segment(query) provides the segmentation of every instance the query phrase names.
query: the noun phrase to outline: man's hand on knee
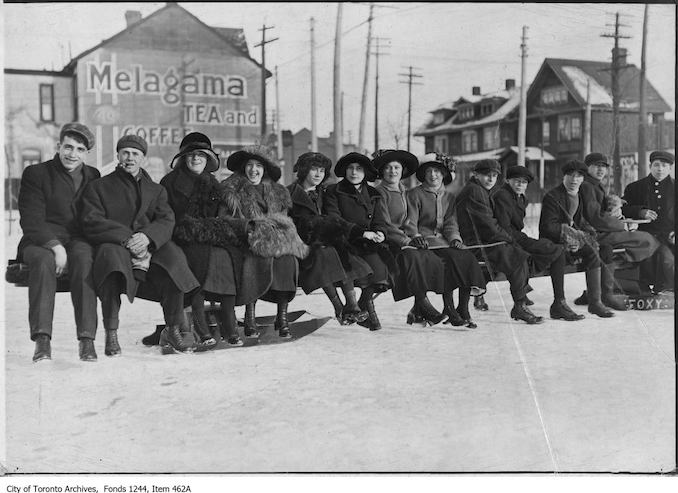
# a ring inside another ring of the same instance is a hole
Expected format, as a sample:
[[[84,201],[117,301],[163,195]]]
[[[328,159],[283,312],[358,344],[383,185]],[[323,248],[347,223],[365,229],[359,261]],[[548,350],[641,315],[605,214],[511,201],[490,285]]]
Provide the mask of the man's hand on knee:
[[[63,245],[60,244],[51,248],[55,256],[56,272],[57,277],[63,275],[67,270],[67,254],[66,250]]]

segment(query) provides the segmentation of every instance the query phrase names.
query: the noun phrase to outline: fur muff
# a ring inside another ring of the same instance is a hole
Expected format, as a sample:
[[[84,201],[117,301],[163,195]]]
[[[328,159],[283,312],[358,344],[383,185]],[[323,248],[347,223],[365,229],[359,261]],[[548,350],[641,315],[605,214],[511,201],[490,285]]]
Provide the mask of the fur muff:
[[[348,271],[352,268],[349,255],[353,250],[349,240],[354,226],[350,223],[342,218],[334,216],[298,216],[296,223],[297,231],[302,240],[313,249],[323,246],[329,246],[334,247],[338,254],[343,267]]]
[[[292,255],[298,258],[302,259],[308,256],[310,249],[301,239],[298,234],[292,219],[284,214],[276,213],[265,217],[257,218],[252,220],[252,230],[249,235],[248,239],[250,251],[256,255],[268,258],[276,258],[286,255]]]
[[[266,179],[262,180],[264,204],[260,204],[260,196],[255,186],[245,176],[235,173],[220,184],[220,196],[222,203],[227,209],[230,214],[251,219],[274,213],[280,213],[285,212],[292,207],[292,201],[289,193],[284,186]],[[261,206],[265,204],[266,210]]]
[[[199,244],[205,244],[224,248],[229,247],[235,247],[246,248],[248,244],[248,238],[249,220],[233,218],[218,218],[214,217],[198,218],[186,215],[176,226],[174,233],[174,239],[176,243],[180,245]]]

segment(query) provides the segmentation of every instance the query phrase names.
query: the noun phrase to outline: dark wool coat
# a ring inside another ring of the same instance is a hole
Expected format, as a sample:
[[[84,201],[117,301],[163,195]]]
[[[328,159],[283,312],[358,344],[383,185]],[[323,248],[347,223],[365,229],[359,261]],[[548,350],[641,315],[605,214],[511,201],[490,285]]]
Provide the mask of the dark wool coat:
[[[659,218],[649,223],[639,225],[639,230],[652,234],[665,244],[669,245],[668,238],[669,233],[675,230],[675,180],[669,176],[659,183],[651,174],[643,178],[630,184],[625,189],[623,198],[628,203],[621,209],[626,217],[638,219],[641,209],[648,209],[656,211]]]
[[[522,231],[524,227],[524,218],[526,214],[527,200],[525,196],[516,194],[507,182],[503,186],[493,191],[494,207],[494,213],[500,226],[511,234],[517,244],[530,254],[533,265],[535,271],[542,271],[549,267],[563,252],[563,247],[546,238],[536,239],[530,237]]]
[[[182,250],[171,241],[175,221],[173,212],[167,201],[166,189],[152,180],[145,170],[140,170],[141,176],[139,181],[118,167],[114,172],[91,182],[83,193],[82,225],[87,238],[96,248],[93,273],[95,285],[97,290],[108,275],[114,272],[120,272],[125,278],[127,295],[130,302],[135,298],[138,284],[133,275],[130,251],[121,245],[135,232],[144,233],[151,242],[149,250],[152,254],[151,262],[163,268],[169,275],[180,291],[187,293],[198,287],[199,283],[189,268]]]
[[[495,202],[489,191],[482,187],[478,181],[472,177],[460,192],[457,198],[457,217],[460,233],[464,243],[468,245],[487,244],[502,241],[509,243],[514,242],[511,234],[501,226],[494,215]]]
[[[83,179],[79,190],[75,190],[73,182],[68,172],[63,166],[57,153],[53,159],[39,164],[29,166],[24,170],[21,181],[18,202],[20,220],[23,236],[18,247],[17,257],[21,262],[23,249],[29,245],[44,246],[54,240],[66,245],[72,238],[84,239],[81,225],[79,219],[82,206],[82,193],[89,182],[100,177],[99,171],[94,167],[82,165]]]

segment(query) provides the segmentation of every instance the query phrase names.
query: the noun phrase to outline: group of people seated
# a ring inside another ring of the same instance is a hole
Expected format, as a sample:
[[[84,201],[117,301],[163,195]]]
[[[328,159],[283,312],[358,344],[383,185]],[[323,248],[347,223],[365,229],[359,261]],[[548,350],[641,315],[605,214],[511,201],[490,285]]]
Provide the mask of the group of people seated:
[[[249,146],[230,155],[225,164],[232,174],[220,183],[213,174],[221,165],[208,136],[195,132],[186,135],[170,165],[171,171],[156,184],[143,168],[149,146],[142,137],[124,134],[116,144],[118,167],[104,178],[83,160],[95,144],[93,132],[77,121],[62,127],[56,155],[49,161],[27,167],[22,176],[19,203],[23,234],[16,258],[29,266],[29,331],[35,344],[34,361],[51,359],[51,336],[57,278],[68,274],[81,361],[96,361],[97,297],[101,300],[106,356],[121,355],[118,333],[121,294],[161,302],[165,322],[158,343],[175,352],[212,349],[223,339],[230,346],[243,346],[234,307],[245,306],[243,338],[257,338],[260,334],[254,310],[258,299],[277,304],[274,328],[280,338],[292,338],[286,310],[300,287],[307,294],[322,288],[342,325],[358,324],[374,332],[382,328],[374,303],[375,296],[391,289],[394,301],[414,298],[405,322],[476,327],[469,310],[470,296],[483,296],[487,280],[479,262],[483,262],[491,280],[498,271],[507,277],[513,302],[510,317],[533,325],[545,321],[529,309],[530,275],[548,268],[555,298],[550,308],[550,318],[575,321],[585,318],[567,305],[564,292],[564,275],[567,262],[582,261],[586,270],[586,291],[574,302],[586,304],[590,313],[606,318],[627,307],[614,290],[614,271],[622,265],[640,262],[641,282],[656,291],[673,290],[673,258],[674,252],[672,155],[658,150],[650,155],[651,175],[628,186],[619,208],[600,184],[610,166],[603,155],[596,153],[564,164],[562,184],[545,194],[537,239],[525,235],[526,187],[534,178],[526,166],[508,167],[504,184],[496,185],[502,169],[497,161],[486,159],[475,164],[472,176],[456,196],[449,191],[457,173],[452,157],[434,153],[419,159],[405,150],[379,150],[371,157],[351,151],[335,163],[317,151],[301,154],[294,165],[296,181],[286,187],[279,183],[282,169],[264,146]],[[208,324],[205,302],[219,303],[220,324]],[[186,307],[190,306],[197,343],[186,343]],[[443,310],[439,312],[428,299],[428,293],[442,294]],[[409,190],[402,181],[414,175],[421,184]],[[624,216],[641,220],[639,231]],[[326,186],[332,173],[340,180]]]

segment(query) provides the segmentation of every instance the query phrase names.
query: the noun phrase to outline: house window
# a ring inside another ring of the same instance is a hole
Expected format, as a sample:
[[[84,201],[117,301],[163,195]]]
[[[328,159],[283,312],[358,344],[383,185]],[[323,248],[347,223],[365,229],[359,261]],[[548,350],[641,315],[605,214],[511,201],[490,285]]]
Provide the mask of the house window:
[[[52,84],[40,84],[39,88],[40,108],[40,120],[44,122],[50,122],[54,121],[54,89]]]
[[[581,139],[581,118],[578,116],[561,116],[558,117],[558,139],[560,142]]]
[[[448,153],[448,140],[447,136],[443,135],[439,136],[435,136],[434,141],[434,146],[436,151],[442,153]]]
[[[572,116],[574,117],[571,117],[571,137],[573,140],[582,138],[581,137],[581,121],[580,117],[576,116]]]
[[[549,145],[550,141],[550,125],[548,121],[543,121],[542,124],[542,141],[543,145]]]
[[[544,105],[558,105],[567,103],[568,99],[568,94],[566,88],[561,86],[555,87],[550,87],[542,89],[540,96],[541,103]]]
[[[492,113],[493,109],[492,103],[486,103],[488,104],[483,104],[481,107],[481,115],[483,116],[488,115]]]
[[[443,112],[437,112],[439,113],[435,113],[433,119],[433,123],[434,125],[438,125],[443,123],[445,119],[444,114]]]
[[[461,108],[459,113],[461,121],[462,120],[467,120],[472,118],[473,116],[473,106],[467,106],[462,108]]]
[[[477,134],[475,130],[471,130],[462,132],[462,153],[476,152],[478,149]]]
[[[488,150],[495,149],[499,147],[499,136],[498,127],[488,127],[483,129],[483,150]]]

